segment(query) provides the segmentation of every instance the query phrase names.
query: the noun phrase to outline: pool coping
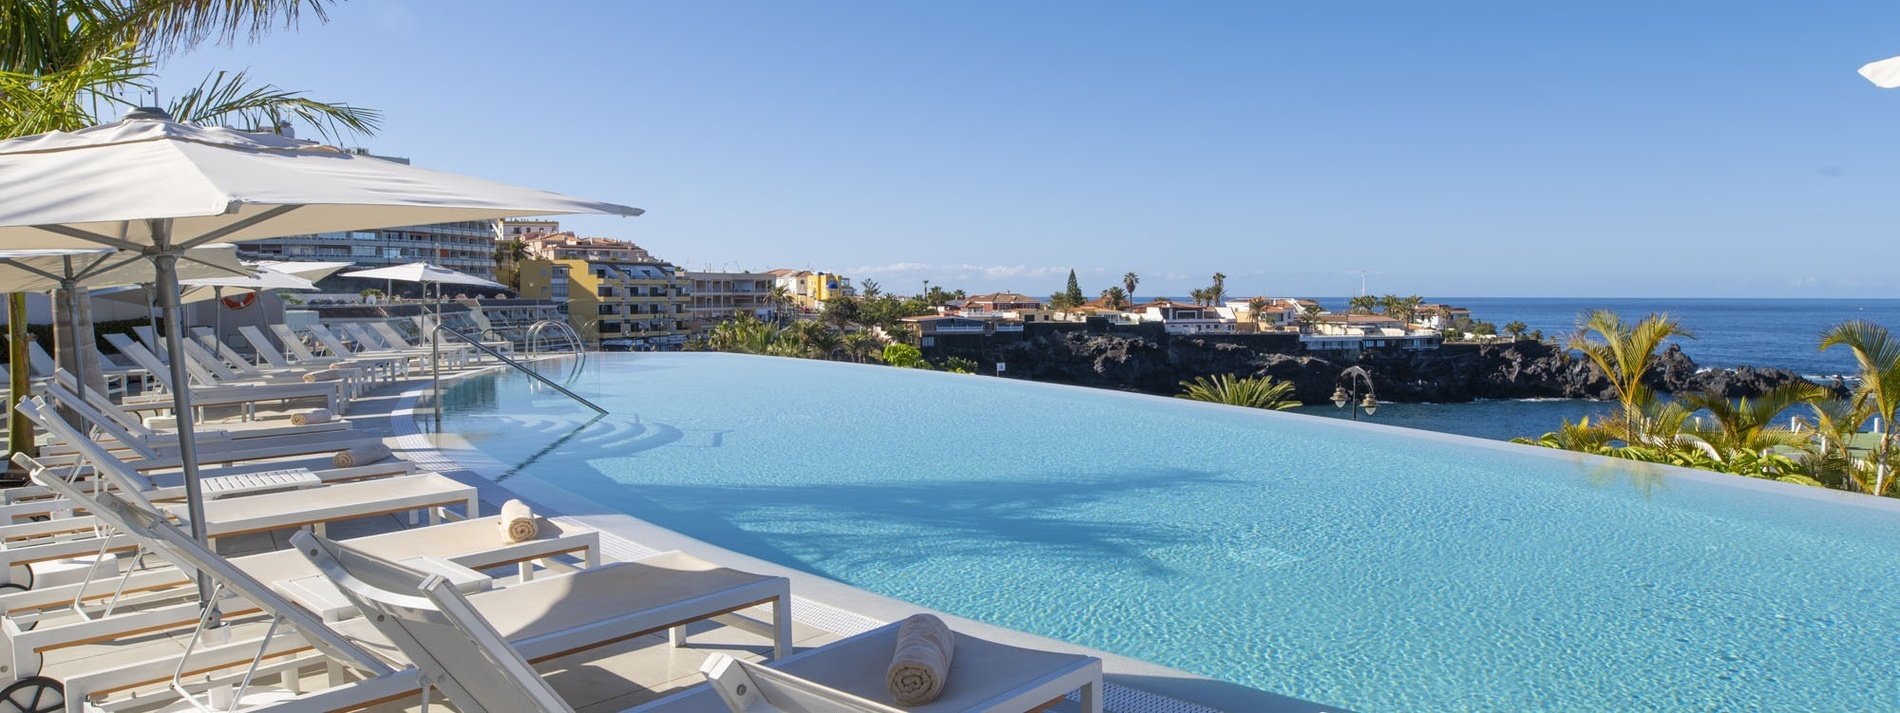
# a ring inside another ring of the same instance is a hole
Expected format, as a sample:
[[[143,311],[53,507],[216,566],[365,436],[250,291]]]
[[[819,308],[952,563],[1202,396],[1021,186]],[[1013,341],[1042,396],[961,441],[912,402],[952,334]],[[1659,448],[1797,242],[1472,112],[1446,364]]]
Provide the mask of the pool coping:
[[[1328,713],[1348,709],[1298,699],[1174,669],[1154,663],[962,617],[855,587],[840,581],[774,563],[693,538],[624,513],[603,511],[598,505],[544,479],[519,470],[508,475],[509,484],[499,483],[477,467],[508,467],[502,463],[474,463],[440,447],[434,434],[418,423],[430,411],[431,385],[427,379],[405,386],[388,414],[392,441],[405,459],[478,489],[482,501],[493,506],[512,498],[521,499],[544,515],[602,532],[602,553],[617,559],[633,559],[675,549],[722,565],[790,579],[794,593],[793,619],[847,637],[919,613],[936,614],[958,630],[1005,644],[1093,656],[1104,660],[1104,709],[1113,713],[1217,713],[1221,711]],[[463,380],[503,370],[500,364],[441,376],[444,390]],[[513,483],[527,483],[526,489],[511,487]]]

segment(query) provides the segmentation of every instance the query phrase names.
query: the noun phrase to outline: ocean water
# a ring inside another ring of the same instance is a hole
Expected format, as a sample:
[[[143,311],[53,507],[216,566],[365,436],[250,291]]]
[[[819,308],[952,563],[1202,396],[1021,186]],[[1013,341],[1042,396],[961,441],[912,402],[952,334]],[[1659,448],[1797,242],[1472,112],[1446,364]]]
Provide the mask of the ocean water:
[[[1650,298],[1504,298],[1448,297],[1429,301],[1470,308],[1475,318],[1500,325],[1516,319],[1548,336],[1575,333],[1580,315],[1594,309],[1612,309],[1631,321],[1653,312],[1669,313],[1696,335],[1694,339],[1677,340],[1688,355],[1704,367],[1730,367],[1742,365],[1783,368],[1812,377],[1854,373],[1853,358],[1841,347],[1824,353],[1818,350],[1820,334],[1830,326],[1852,319],[1866,319],[1900,330],[1900,299],[1710,299]],[[1344,309],[1344,297],[1320,301],[1333,309]]]
[[[1850,353],[1839,347],[1824,353],[1818,350],[1820,334],[1830,326],[1852,319],[1866,319],[1900,331],[1900,299],[1808,299],[1444,298],[1431,301],[1470,308],[1475,318],[1502,325],[1515,319],[1550,336],[1574,333],[1581,314],[1594,309],[1612,309],[1631,321],[1653,312],[1666,313],[1680,320],[1696,338],[1675,340],[1702,367],[1758,366],[1783,368],[1818,380],[1857,371]],[[1564,400],[1539,400],[1436,404],[1386,404],[1367,420],[1371,422],[1502,440],[1554,431],[1564,419],[1601,416],[1611,409],[1602,402]],[[1346,410],[1327,405],[1298,408],[1298,413],[1326,417],[1348,418]],[[1345,297],[1319,300],[1332,309],[1344,309]]]
[[[1892,711],[1900,697],[1900,677],[1842,675],[1843,665],[1900,660],[1900,511],[1869,498],[1790,485],[1600,461],[1547,450],[1119,392],[883,367],[710,353],[600,354],[569,385],[613,412],[599,419],[514,373],[473,379],[445,393],[446,428],[465,435],[493,474],[532,497],[541,487],[567,491],[600,511],[618,511],[747,554],[965,616],[1088,645],[1316,703],[1287,710],[1428,711]]]

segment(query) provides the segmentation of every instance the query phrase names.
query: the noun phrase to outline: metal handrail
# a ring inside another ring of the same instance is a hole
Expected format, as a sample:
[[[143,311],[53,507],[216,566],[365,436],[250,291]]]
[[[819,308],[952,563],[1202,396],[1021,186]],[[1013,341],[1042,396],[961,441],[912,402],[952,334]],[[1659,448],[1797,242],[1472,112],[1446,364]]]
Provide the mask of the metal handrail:
[[[441,405],[439,340],[441,334],[449,334],[553,388],[562,394],[577,401],[595,411],[604,415],[609,413],[606,409],[573,392],[541,374],[487,346],[482,344],[478,340],[460,332],[438,324],[431,329],[431,337],[433,384],[432,382],[435,421],[439,430],[442,414]]]
[[[566,322],[554,320],[541,320],[530,326],[526,333],[525,346],[531,354],[540,353],[540,337],[544,331],[551,328],[569,344],[575,352],[584,354],[585,350],[583,341],[576,330]]]

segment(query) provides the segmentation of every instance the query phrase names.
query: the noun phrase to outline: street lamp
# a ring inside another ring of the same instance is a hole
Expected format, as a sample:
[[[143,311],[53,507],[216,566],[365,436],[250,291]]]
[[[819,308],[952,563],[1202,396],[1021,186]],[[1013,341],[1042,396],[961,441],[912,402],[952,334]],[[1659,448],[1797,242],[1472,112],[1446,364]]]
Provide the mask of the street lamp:
[[[1358,411],[1363,410],[1369,417],[1375,414],[1378,406],[1370,374],[1367,370],[1359,366],[1352,366],[1343,371],[1339,377],[1346,380],[1345,384],[1338,385],[1331,397],[1336,407],[1346,408],[1350,406],[1349,416],[1356,421]],[[1362,381],[1366,388],[1362,399],[1359,394],[1359,386]]]

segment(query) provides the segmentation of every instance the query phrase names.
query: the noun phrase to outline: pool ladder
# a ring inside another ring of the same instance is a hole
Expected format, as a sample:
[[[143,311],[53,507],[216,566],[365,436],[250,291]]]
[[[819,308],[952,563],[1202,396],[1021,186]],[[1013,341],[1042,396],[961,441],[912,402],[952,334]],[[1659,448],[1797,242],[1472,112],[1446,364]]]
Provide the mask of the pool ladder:
[[[438,324],[431,331],[431,354],[434,419],[439,433],[442,417],[440,382],[440,362],[439,347],[441,336],[445,334],[455,338],[524,373],[602,415],[609,413],[606,409],[575,393],[538,372],[461,332]]]

